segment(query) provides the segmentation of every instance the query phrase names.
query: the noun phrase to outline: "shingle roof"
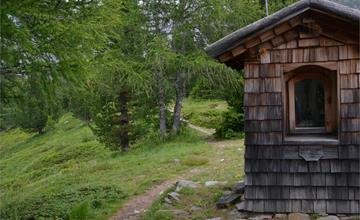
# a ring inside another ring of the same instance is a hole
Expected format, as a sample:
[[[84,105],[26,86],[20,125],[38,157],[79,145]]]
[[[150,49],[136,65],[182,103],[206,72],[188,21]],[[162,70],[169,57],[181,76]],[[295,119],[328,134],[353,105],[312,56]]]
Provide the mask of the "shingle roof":
[[[291,18],[301,13],[310,9],[318,10],[336,15],[343,18],[347,19],[353,22],[360,22],[360,10],[354,9],[331,1],[325,0],[301,0],[271,15],[253,23],[232,33],[213,43],[205,48],[205,51],[211,56],[215,58],[227,51],[236,47],[243,40],[249,37],[260,33],[270,26],[272,26]]]

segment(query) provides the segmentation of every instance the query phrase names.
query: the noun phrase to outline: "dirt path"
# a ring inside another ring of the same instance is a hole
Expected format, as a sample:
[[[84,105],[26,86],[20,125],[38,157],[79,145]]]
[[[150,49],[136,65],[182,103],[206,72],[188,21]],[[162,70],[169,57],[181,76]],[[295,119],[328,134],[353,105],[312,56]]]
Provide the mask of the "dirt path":
[[[120,210],[112,217],[108,220],[138,220],[159,196],[162,192],[174,185],[177,181],[183,179],[187,179],[193,176],[203,172],[207,170],[207,167],[201,167],[199,168],[195,168],[187,172],[172,179],[166,181],[149,189],[144,193],[133,198],[126,202]],[[215,131],[212,129],[203,128],[189,123],[189,122],[185,121],[189,127],[202,133],[207,137],[211,136]],[[232,144],[232,141],[216,141],[210,140],[206,142],[214,146],[219,149],[223,148]]]

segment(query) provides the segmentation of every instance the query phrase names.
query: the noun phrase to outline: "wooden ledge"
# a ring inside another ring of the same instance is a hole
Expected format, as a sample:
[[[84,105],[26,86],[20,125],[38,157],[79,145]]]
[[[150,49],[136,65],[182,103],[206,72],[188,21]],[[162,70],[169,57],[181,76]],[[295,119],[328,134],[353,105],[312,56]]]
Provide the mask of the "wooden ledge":
[[[337,145],[339,144],[339,140],[335,136],[321,135],[289,135],[284,138],[284,143],[289,144],[293,144],[312,145],[320,145],[324,144],[329,145]]]

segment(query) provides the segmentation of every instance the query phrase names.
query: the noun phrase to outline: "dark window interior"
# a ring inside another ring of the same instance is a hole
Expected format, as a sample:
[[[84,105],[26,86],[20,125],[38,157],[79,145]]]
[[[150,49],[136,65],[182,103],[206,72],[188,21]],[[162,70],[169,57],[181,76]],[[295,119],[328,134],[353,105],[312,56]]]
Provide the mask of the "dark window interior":
[[[300,128],[311,127],[325,127],[325,117],[324,90],[324,85],[323,81],[319,80],[309,79],[299,81],[295,85],[295,107],[296,127]]]

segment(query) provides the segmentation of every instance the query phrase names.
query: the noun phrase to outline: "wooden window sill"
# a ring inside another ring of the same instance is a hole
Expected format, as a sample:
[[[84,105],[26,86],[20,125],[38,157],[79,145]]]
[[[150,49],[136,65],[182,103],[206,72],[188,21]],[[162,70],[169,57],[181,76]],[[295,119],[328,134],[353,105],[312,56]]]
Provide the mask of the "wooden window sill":
[[[287,144],[321,144],[334,145],[338,145],[339,143],[339,141],[337,137],[336,136],[328,135],[322,135],[318,134],[320,135],[289,135],[284,138],[284,142]]]

